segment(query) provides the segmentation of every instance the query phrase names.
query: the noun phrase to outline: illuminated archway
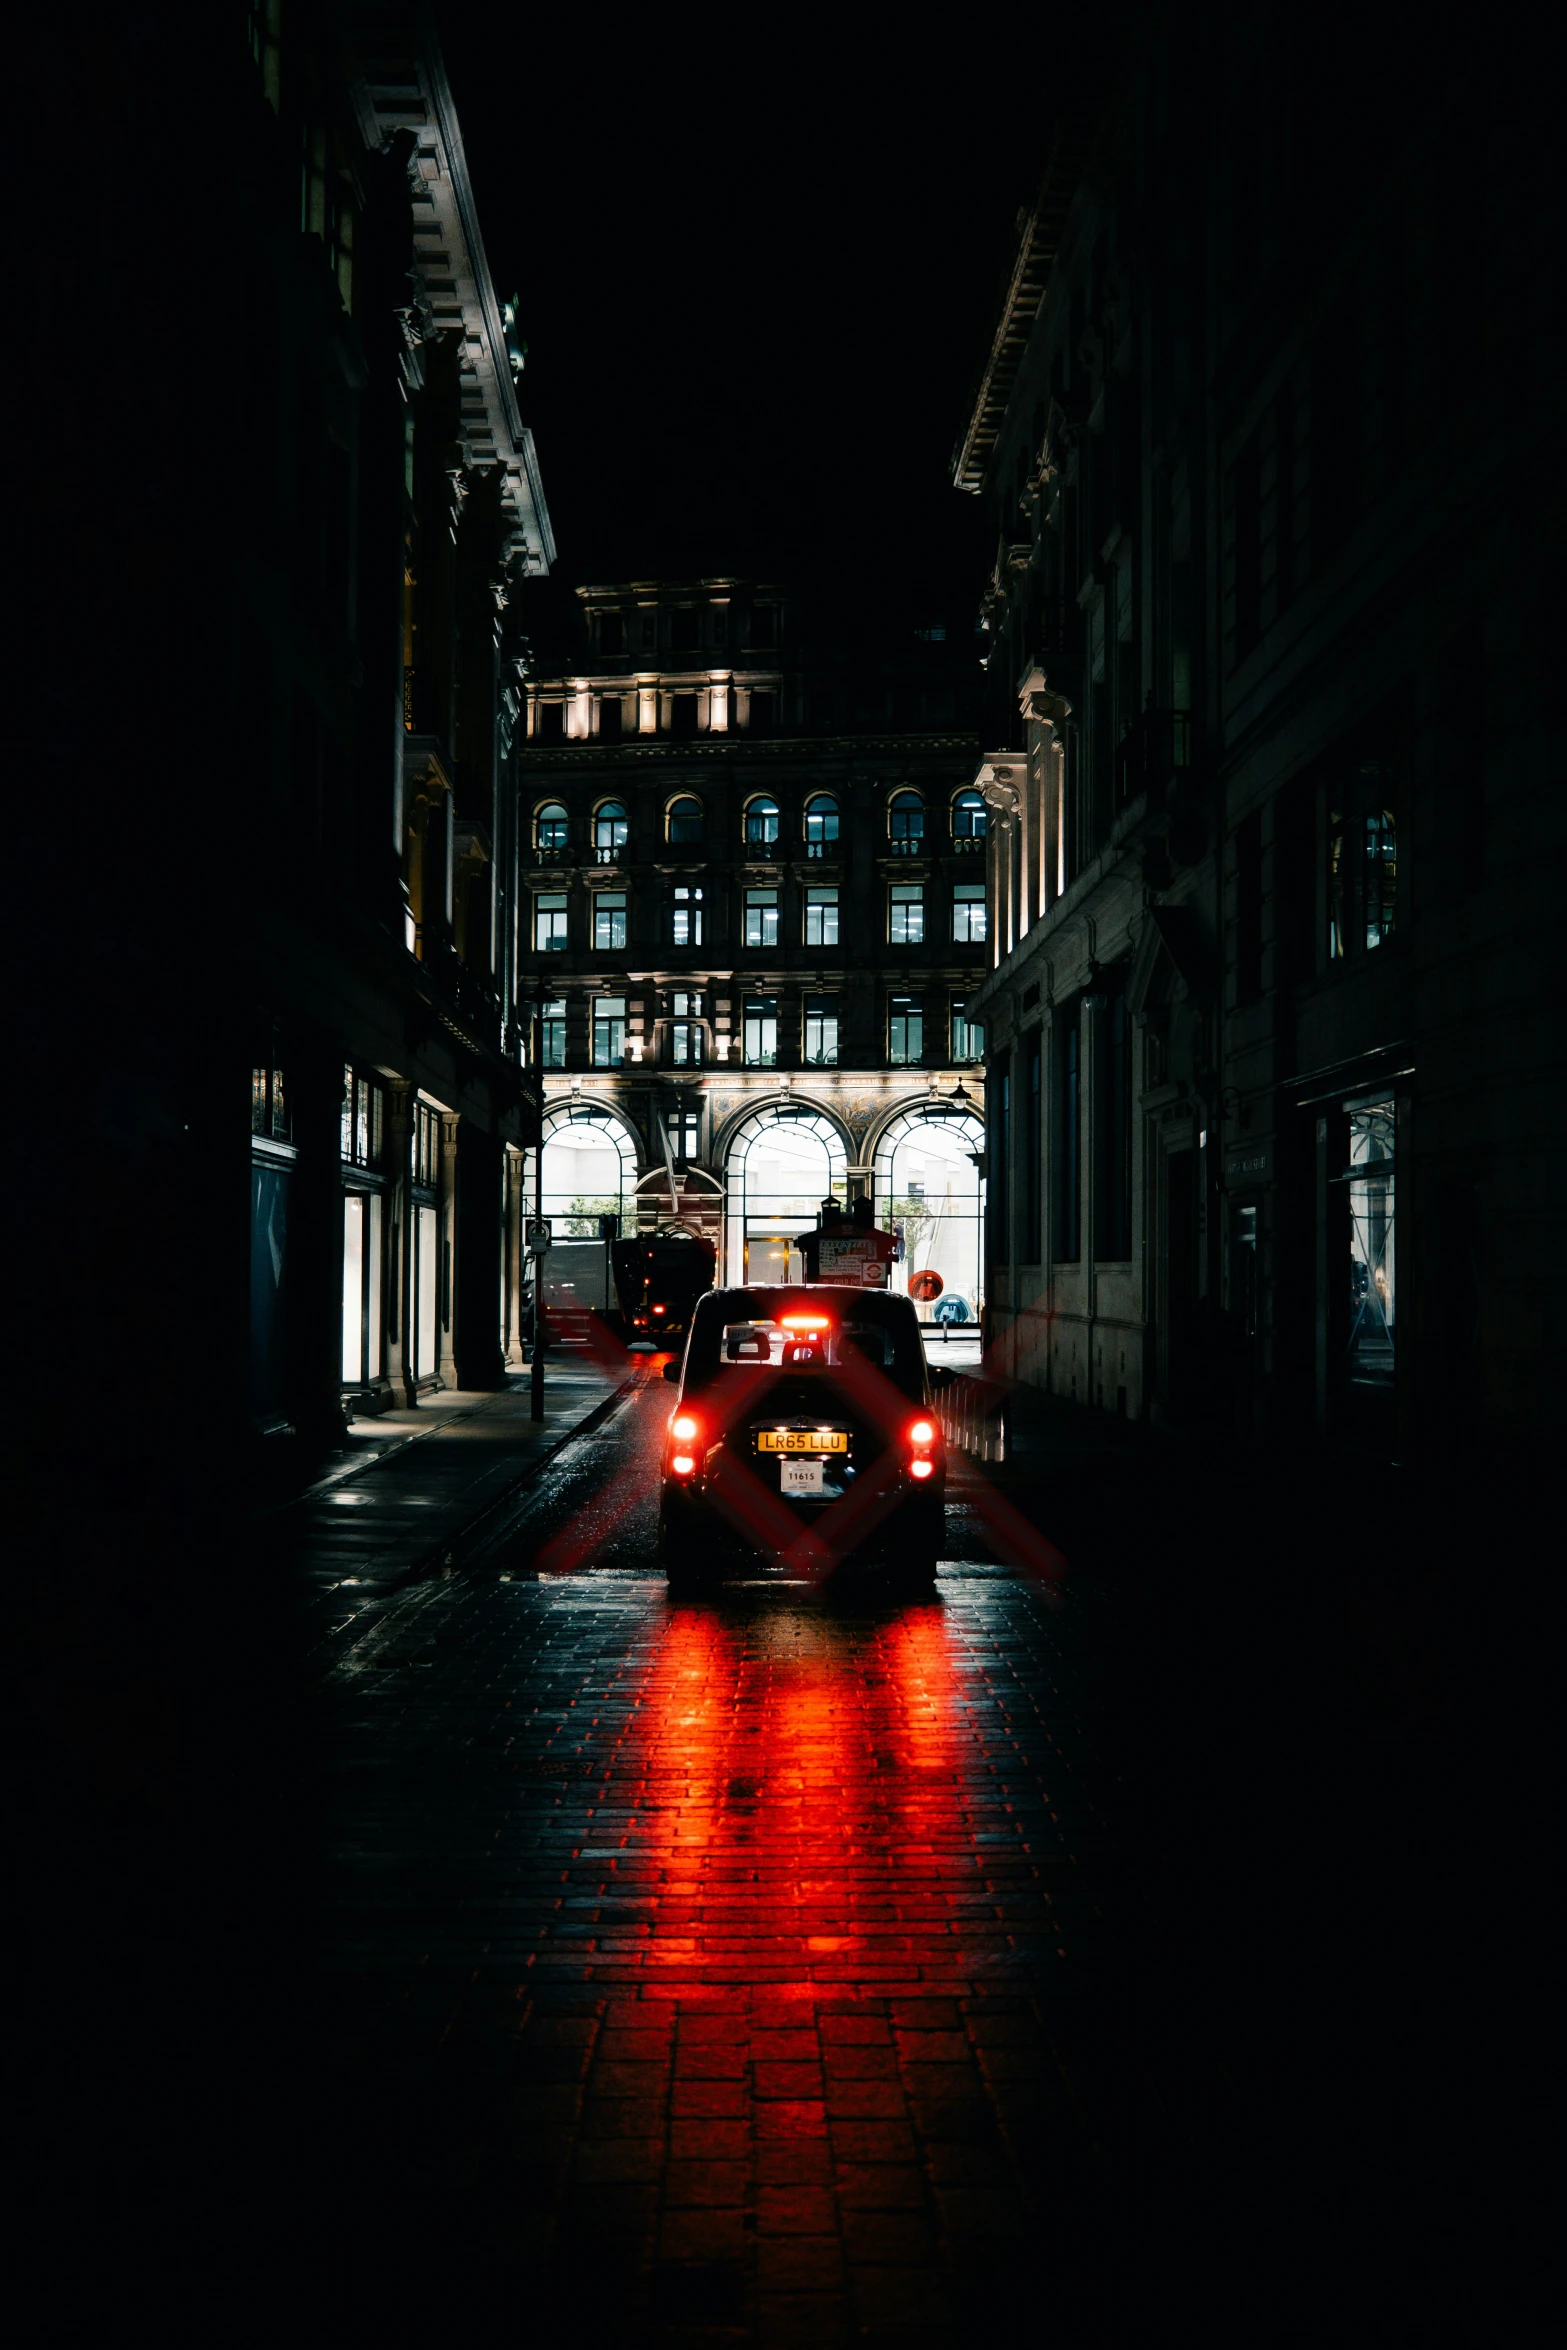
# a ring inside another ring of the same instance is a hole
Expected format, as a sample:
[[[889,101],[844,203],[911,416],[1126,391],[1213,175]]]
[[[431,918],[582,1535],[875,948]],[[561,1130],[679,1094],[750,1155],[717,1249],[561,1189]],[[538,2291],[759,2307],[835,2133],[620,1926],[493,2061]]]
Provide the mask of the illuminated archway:
[[[878,1227],[901,1231],[905,1247],[891,1270],[892,1286],[908,1295],[914,1274],[935,1272],[942,1284],[936,1297],[914,1294],[920,1319],[977,1323],[983,1299],[983,1245],[984,1182],[977,1159],[984,1146],[984,1124],[974,1112],[927,1101],[896,1114],[882,1131],[873,1155],[873,1193]]]
[[[726,1216],[724,1279],[729,1285],[803,1278],[800,1255],[792,1243],[815,1224],[824,1197],[847,1199],[847,1150],[841,1130],[827,1114],[806,1104],[770,1103],[745,1115],[731,1133],[725,1154]]]
[[[639,1168],[638,1141],[622,1117],[611,1109],[585,1104],[562,1105],[547,1112],[543,1126],[543,1213],[551,1220],[556,1238],[597,1238],[600,1216],[612,1214],[619,1218],[621,1232],[636,1231],[636,1190]]]

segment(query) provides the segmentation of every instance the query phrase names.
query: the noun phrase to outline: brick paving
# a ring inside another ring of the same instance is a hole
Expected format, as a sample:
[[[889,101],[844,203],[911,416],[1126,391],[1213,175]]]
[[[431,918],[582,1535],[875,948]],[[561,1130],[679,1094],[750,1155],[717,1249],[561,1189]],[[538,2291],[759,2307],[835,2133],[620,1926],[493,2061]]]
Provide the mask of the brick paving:
[[[334,1665],[317,1698],[337,1791],[324,1932],[339,2104],[357,2117],[342,2160],[376,2176],[375,2209],[414,2207],[460,2258],[462,2282],[590,2313],[589,2338],[617,2341],[956,2341],[1039,2309],[1040,2263],[1058,2254],[1053,2318],[1068,2311],[1068,2232],[1081,2236],[1100,2185],[1101,2049],[1076,2024],[1105,1969],[1107,1829],[1093,1751],[1095,1643],[1087,1609],[989,1561],[973,1513],[954,1506],[955,1550],[929,1603],[756,1582],[676,1605],[651,1570],[652,1475],[666,1397],[646,1388],[548,1473],[488,1572],[460,1572],[409,1593]]]

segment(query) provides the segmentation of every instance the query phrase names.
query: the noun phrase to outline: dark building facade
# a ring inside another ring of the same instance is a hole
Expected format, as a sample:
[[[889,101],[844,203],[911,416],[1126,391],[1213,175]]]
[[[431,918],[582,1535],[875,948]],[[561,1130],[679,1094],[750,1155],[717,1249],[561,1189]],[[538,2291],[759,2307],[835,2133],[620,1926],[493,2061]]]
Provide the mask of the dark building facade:
[[[531,438],[518,415],[515,319],[490,282],[449,90],[432,36],[412,9],[301,18],[255,7],[245,183],[251,197],[241,275],[256,491],[272,524],[272,562],[247,568],[233,625],[252,688],[238,755],[259,833],[276,845],[245,872],[252,1055],[249,1417],[255,1429],[330,1432],[344,1412],[411,1402],[435,1386],[493,1387],[515,1358],[521,1156],[532,1130],[514,995],[519,843],[509,765],[523,694],[517,591],[548,568],[554,546]]]
[[[558,1231],[592,1232],[607,1214],[627,1233],[679,1221],[716,1243],[725,1280],[766,1280],[799,1272],[797,1240],[825,1196],[875,1196],[879,1216],[901,1225],[905,1246],[893,1278],[934,1272],[922,1310],[976,1322],[980,1308],[980,1069],[984,1041],[969,1008],[985,964],[984,803],[973,787],[973,733],[964,729],[967,660],[939,626],[860,659],[840,637],[818,652],[795,600],[768,583],[725,578],[581,589],[578,666],[530,679],[519,815],[531,897],[517,993],[530,1004],[530,1055],[545,1088],[543,1202]]]
[[[1541,152],[1509,132],[1500,83],[1408,59],[1397,84],[1371,59],[1331,88],[1269,12],[1221,13],[1197,42],[1147,31],[1105,110],[1064,135],[1020,234],[1009,288],[953,473],[993,516],[996,556],[985,599],[988,752],[975,777],[991,808],[992,969],[976,1002],[991,1042],[988,1321],[1001,1366],[1025,1381],[1111,1412],[1342,1440],[1395,1459],[1538,1429],[1560,1410],[1554,877],[1560,859],[1559,700],[1548,691],[1538,587],[1561,498],[1559,294]]]

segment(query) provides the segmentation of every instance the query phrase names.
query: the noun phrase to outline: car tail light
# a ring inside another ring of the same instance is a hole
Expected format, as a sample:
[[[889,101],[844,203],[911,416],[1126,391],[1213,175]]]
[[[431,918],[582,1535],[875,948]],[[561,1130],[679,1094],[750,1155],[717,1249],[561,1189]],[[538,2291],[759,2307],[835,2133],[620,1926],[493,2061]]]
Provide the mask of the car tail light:
[[[666,1306],[662,1304],[655,1304],[652,1308],[653,1314],[658,1315],[664,1314],[667,1310]]]
[[[801,1313],[781,1316],[781,1326],[787,1329],[805,1331],[821,1331],[831,1328],[831,1318],[825,1315]]]
[[[672,1474],[679,1477],[688,1477],[694,1474],[697,1465],[693,1455],[682,1453],[672,1456],[670,1466]]]
[[[671,1433],[678,1440],[688,1443],[694,1441],[699,1433],[699,1424],[695,1417],[689,1414],[682,1413],[676,1416],[671,1423]]]
[[[922,1417],[909,1424],[907,1439],[912,1449],[908,1472],[917,1481],[923,1481],[934,1475],[934,1464],[929,1455],[938,1438],[938,1429],[930,1419]]]

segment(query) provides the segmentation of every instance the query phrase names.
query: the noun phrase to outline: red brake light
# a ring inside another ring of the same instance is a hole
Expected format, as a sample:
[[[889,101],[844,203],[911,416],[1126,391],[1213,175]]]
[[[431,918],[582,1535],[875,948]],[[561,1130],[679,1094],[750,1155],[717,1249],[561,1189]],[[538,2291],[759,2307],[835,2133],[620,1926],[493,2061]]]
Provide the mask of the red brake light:
[[[914,1458],[910,1464],[910,1472],[915,1480],[924,1480],[934,1475],[934,1465],[930,1460],[923,1458]]]
[[[802,1314],[794,1314],[781,1316],[781,1323],[784,1328],[799,1330],[825,1330],[831,1327],[830,1317],[824,1315]]]
[[[919,1419],[912,1424],[908,1432],[909,1441],[916,1446],[925,1447],[934,1443],[937,1431],[933,1423],[927,1419]]]
[[[695,1457],[685,1454],[676,1454],[671,1461],[671,1470],[674,1475],[684,1477],[694,1474],[696,1466]]]
[[[694,1441],[699,1434],[699,1424],[694,1416],[682,1413],[674,1418],[671,1424],[671,1433],[678,1440],[685,1442]]]

